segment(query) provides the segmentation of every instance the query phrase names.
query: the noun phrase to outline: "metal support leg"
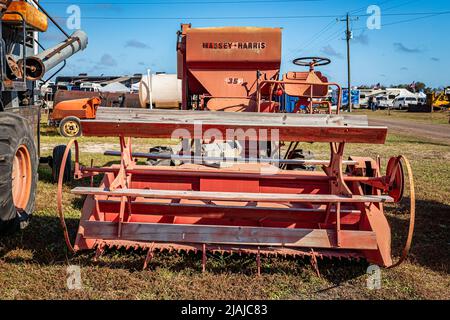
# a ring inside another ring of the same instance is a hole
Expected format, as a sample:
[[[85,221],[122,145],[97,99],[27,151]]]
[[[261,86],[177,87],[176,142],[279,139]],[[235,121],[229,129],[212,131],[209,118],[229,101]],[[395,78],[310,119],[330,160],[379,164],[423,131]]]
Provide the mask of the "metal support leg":
[[[351,197],[352,193],[348,187],[344,180],[344,175],[342,167],[343,165],[343,156],[345,143],[330,143],[331,151],[331,159],[329,167],[324,168],[324,170],[329,177],[334,178],[330,182],[330,189],[332,194],[337,195],[347,195]]]
[[[118,229],[117,228],[118,233],[118,237],[120,240],[122,233],[122,224],[124,220],[125,210],[127,199],[126,197],[121,197],[120,208],[119,216]]]
[[[110,190],[115,190],[119,188],[128,188],[128,182],[130,179],[130,174],[127,173],[127,169],[132,169],[135,163],[132,157],[131,142],[131,138],[128,138],[126,142],[125,139],[122,135],[120,138],[121,152],[121,162],[119,171],[115,179],[110,186]]]
[[[337,246],[340,247],[341,245],[341,239],[340,235],[341,231],[341,203],[339,202],[337,203],[336,204],[336,228],[337,242]]]

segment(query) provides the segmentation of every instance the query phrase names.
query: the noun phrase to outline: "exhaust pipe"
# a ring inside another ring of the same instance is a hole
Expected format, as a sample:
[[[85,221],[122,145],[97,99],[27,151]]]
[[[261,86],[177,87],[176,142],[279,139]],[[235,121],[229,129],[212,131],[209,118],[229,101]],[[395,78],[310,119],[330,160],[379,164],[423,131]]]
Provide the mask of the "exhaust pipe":
[[[71,35],[68,39],[61,43],[34,56],[26,57],[26,74],[27,80],[34,81],[42,79],[47,72],[62,62],[78,52],[83,50],[87,47],[88,41],[88,36],[84,31],[78,30]],[[19,63],[23,68],[23,59]]]

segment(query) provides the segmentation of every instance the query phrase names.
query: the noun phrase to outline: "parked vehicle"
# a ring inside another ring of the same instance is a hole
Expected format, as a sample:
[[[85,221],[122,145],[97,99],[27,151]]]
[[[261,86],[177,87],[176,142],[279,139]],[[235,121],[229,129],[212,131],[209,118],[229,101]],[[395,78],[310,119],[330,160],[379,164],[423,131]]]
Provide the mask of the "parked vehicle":
[[[368,103],[370,98],[372,97],[374,98],[379,95],[385,93],[385,91],[381,89],[359,89],[360,93],[360,107],[363,108],[368,108],[369,103]]]
[[[390,100],[387,95],[380,95],[376,97],[376,105],[377,109],[383,109],[392,108],[393,104],[393,100]]]
[[[66,137],[76,137],[81,136],[82,132],[81,123],[80,124],[81,119],[95,119],[97,110],[102,101],[100,97],[89,98],[72,100],[62,101],[55,105],[49,117],[49,125],[58,126],[60,135]]]
[[[89,82],[85,82],[80,84],[80,91],[91,92],[100,92],[101,86],[100,84],[96,83]]]
[[[409,105],[417,105],[418,103],[418,98],[414,97],[411,97],[401,96],[396,98],[395,97],[393,104],[393,109],[397,109],[402,110],[408,108]]]

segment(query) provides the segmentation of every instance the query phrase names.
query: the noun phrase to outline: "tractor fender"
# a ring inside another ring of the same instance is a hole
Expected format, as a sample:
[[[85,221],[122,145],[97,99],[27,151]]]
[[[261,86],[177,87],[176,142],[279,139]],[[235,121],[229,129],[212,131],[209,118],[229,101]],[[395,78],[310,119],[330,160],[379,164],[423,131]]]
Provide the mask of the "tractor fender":
[[[81,99],[69,100],[60,102],[54,107],[53,111],[50,116],[50,120],[55,121],[61,121],[68,117],[75,117],[79,119],[95,119],[98,106],[101,104],[101,100],[98,96],[93,98]]]

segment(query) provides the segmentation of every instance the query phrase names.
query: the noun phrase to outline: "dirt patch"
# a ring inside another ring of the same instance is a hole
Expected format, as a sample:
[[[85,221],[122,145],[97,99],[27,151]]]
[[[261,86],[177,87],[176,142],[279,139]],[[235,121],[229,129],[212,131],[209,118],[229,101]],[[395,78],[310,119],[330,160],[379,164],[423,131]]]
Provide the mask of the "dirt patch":
[[[442,142],[446,144],[450,144],[450,125],[446,125],[430,124],[407,121],[400,120],[386,119],[370,119],[370,125],[379,126],[387,126],[389,130],[397,133],[401,133],[416,136],[421,138],[433,140]]]
[[[120,147],[119,143],[110,143],[84,142],[79,144],[80,151],[81,153],[98,154],[102,154],[106,151],[120,151]],[[55,147],[60,144],[57,143],[51,144],[46,143],[41,145],[41,153],[44,154],[50,153],[53,149]],[[133,150],[141,152],[148,151],[149,148],[154,146],[153,144],[143,145],[135,144],[137,145],[133,145]]]
[[[104,151],[111,150],[118,150],[118,144],[108,143],[85,143],[80,145],[80,151],[82,152],[97,153],[103,153]],[[45,145],[41,145],[41,152],[48,152],[58,145],[59,144],[43,144]]]

